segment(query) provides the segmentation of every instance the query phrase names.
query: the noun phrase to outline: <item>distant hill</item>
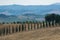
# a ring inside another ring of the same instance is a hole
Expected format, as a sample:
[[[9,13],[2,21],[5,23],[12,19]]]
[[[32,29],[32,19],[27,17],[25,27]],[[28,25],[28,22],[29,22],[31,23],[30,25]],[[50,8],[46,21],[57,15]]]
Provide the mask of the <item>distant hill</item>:
[[[47,14],[55,13],[56,14],[60,14],[60,3],[55,3],[57,4],[45,5],[30,5],[26,6],[22,5],[14,5],[16,4],[12,5],[0,5],[0,22],[7,22],[20,21],[28,21],[26,20],[31,21],[43,21],[44,20],[44,16]]]
[[[30,14],[32,15],[28,14],[29,15],[26,14],[17,16],[15,15],[8,15],[0,14],[0,22],[17,22],[30,21],[43,21],[44,20],[44,16],[40,15],[34,15]]]
[[[59,13],[60,15],[60,3],[55,3],[57,4],[45,5],[30,5],[26,6],[20,5],[14,5],[16,4],[12,5],[0,5],[0,14],[13,15],[19,15],[27,13],[31,13],[40,15],[44,15],[48,13],[51,13],[51,11],[55,13],[55,11],[59,11],[58,15]]]
[[[13,15],[8,15],[0,14],[0,22],[12,22],[19,21],[18,17]]]

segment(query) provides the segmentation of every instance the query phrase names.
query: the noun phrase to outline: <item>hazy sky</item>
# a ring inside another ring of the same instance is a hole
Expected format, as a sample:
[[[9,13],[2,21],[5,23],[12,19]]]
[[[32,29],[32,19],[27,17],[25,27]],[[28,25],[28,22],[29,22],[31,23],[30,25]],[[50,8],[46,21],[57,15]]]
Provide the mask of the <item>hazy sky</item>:
[[[0,5],[14,4],[25,5],[46,5],[54,3],[60,3],[60,0],[0,0]]]

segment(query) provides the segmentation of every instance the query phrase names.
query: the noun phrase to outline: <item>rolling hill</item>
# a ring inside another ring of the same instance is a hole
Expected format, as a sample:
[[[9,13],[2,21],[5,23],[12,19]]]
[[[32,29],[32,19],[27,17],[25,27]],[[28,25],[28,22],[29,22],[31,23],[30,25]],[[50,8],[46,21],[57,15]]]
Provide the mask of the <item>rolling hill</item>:
[[[27,5],[29,6],[19,5],[14,4],[12,5],[0,5],[0,14],[13,15],[19,15],[27,13],[31,13],[35,14],[42,15],[49,13],[52,11],[54,12],[55,11],[59,11],[60,14],[60,3],[54,3],[56,4],[46,5]]]
[[[46,5],[26,5],[28,6],[20,5],[15,5],[17,4],[9,5],[0,5],[0,22],[7,22],[20,21],[28,21],[26,20],[31,21],[35,21],[33,20],[38,21],[44,20],[44,16],[47,14],[55,13],[56,14],[60,14],[60,3],[54,3],[56,4]]]

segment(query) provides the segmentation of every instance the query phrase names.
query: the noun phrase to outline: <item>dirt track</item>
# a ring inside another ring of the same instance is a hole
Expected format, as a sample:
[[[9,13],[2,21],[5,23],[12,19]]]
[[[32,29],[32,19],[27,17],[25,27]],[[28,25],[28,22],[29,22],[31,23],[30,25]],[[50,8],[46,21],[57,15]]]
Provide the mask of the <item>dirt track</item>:
[[[47,28],[36,30],[23,32],[16,33],[2,37],[0,37],[0,40],[60,40],[60,27],[57,27],[53,28]]]

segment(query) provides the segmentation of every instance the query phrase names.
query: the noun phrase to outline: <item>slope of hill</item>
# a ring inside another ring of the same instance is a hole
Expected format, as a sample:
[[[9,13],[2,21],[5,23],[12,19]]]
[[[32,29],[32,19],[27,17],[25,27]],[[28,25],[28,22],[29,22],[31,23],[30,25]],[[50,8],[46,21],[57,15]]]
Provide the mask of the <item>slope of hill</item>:
[[[13,15],[8,15],[0,14],[0,22],[12,22],[19,21],[18,17]]]
[[[16,33],[9,35],[0,37],[0,40],[60,40],[60,27],[56,27],[54,28],[48,28],[36,30],[30,31],[28,31]]]
[[[46,14],[52,14],[50,13],[60,14],[60,3],[55,3],[57,4],[45,5],[30,5],[26,6],[20,5],[0,5],[0,14],[4,14],[5,15],[0,15],[0,22],[6,22],[4,21],[8,22],[19,21],[28,21],[26,20],[32,21],[30,20],[34,21],[32,20],[38,21],[45,20],[44,17]]]
[[[17,15],[8,15],[0,14],[0,22],[18,22],[29,21],[40,21],[44,20],[44,16],[40,15],[30,14],[26,14],[15,16]],[[36,20],[36,19],[37,19],[38,20]]]
[[[40,15],[48,14],[46,13],[52,11],[56,10],[60,11],[60,3],[55,3],[57,4],[45,5],[30,5],[26,6],[20,5],[5,5],[1,6],[0,4],[0,13],[4,12],[7,12],[8,16],[9,14],[12,15],[19,15],[29,12]],[[6,13],[2,13],[4,14]]]

